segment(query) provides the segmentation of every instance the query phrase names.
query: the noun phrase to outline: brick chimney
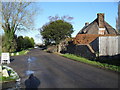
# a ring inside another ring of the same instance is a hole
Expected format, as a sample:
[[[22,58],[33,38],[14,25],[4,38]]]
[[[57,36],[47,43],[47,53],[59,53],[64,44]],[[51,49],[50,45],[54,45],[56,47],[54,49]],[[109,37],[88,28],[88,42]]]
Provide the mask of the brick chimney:
[[[98,20],[98,24],[99,28],[104,28],[104,13],[98,13],[97,16]]]
[[[97,14],[98,24],[99,30],[98,34],[105,34],[104,19],[104,13],[99,13]]]

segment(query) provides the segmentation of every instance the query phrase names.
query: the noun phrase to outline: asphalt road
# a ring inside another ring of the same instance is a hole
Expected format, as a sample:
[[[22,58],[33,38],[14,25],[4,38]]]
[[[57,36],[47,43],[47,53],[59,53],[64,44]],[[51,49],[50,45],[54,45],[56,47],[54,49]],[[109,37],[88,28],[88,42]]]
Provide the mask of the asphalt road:
[[[80,62],[74,61],[51,53],[47,53],[39,49],[32,49],[27,55],[19,56],[15,56],[11,58],[14,59],[10,64],[9,66],[10,66],[18,73],[21,78],[21,87],[23,88],[27,87],[27,86],[26,82],[30,82],[31,81],[27,78],[30,76],[26,75],[26,72],[28,69],[34,71],[34,72],[33,76],[37,78],[36,83],[38,80],[38,88],[118,88],[118,73],[106,70],[101,69],[90,65],[84,64]],[[29,55],[32,59],[31,63],[28,63],[28,61]],[[35,80],[36,79],[32,80],[35,81]]]

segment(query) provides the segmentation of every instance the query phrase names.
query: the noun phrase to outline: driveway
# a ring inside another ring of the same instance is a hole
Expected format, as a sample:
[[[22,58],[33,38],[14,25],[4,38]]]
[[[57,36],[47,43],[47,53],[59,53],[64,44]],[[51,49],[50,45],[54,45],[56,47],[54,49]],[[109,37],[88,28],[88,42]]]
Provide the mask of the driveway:
[[[28,69],[32,71],[34,76],[38,81],[39,84],[38,85],[39,88],[118,88],[118,73],[112,71],[106,70],[101,69],[96,67],[79,62],[68,59],[51,53],[47,53],[39,49],[32,49],[27,55],[19,56],[15,56],[11,58],[15,59],[8,65],[11,67],[18,73],[21,78],[21,87],[23,88],[27,87],[27,86],[26,82],[29,81],[29,75],[26,73]],[[28,61],[29,56],[32,60],[33,61],[28,62],[29,60]]]

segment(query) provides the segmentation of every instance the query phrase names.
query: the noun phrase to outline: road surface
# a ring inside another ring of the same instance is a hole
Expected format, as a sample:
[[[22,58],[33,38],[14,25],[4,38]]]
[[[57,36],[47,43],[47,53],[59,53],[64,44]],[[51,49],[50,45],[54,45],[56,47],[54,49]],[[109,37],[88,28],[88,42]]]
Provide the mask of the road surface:
[[[27,70],[31,70],[34,71],[34,77],[35,77],[39,80],[39,84],[38,87],[41,88],[118,88],[118,73],[112,71],[106,70],[101,69],[96,67],[79,62],[68,59],[51,53],[47,53],[39,49],[32,49],[27,55],[19,56],[15,56],[11,58],[14,59],[10,64],[9,66],[13,68],[19,75],[21,78],[21,87],[25,89],[26,85],[25,83],[29,76],[26,73]],[[31,57],[33,61],[32,60],[29,64],[28,59],[30,57]]]

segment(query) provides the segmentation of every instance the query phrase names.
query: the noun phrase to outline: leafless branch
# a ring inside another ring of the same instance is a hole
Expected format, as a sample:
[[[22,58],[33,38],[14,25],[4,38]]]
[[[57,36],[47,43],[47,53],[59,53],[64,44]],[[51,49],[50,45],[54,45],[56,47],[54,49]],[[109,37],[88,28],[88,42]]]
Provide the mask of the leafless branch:
[[[2,23],[2,28],[5,30],[13,30],[14,32],[15,33],[18,28],[19,25],[24,25],[24,27],[29,27],[34,25],[30,25],[33,24],[33,20],[32,18],[34,17],[35,13],[36,13],[34,9],[31,10],[29,7],[31,4],[31,2],[2,2],[2,11],[0,11],[2,14],[2,20],[3,18]]]

